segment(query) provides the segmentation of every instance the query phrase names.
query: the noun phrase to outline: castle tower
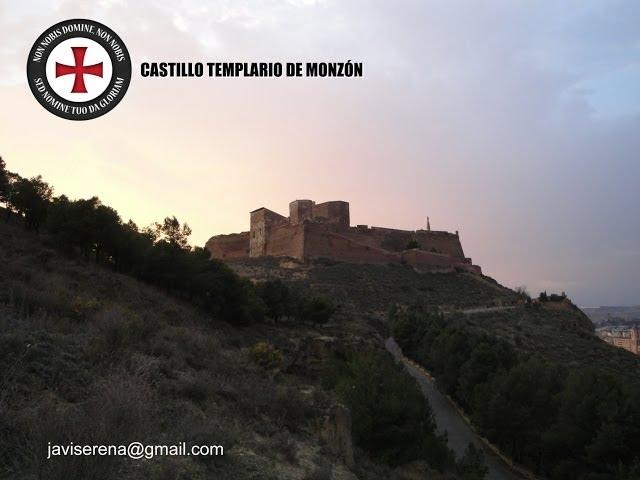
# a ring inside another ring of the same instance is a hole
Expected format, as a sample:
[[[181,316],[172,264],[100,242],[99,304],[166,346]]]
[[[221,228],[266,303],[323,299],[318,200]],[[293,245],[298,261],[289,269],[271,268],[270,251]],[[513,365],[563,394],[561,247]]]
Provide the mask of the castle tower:
[[[297,200],[293,201],[289,204],[290,216],[290,224],[295,225],[303,222],[307,219],[311,219],[313,216],[313,208],[316,202],[306,199],[301,200]]]
[[[430,219],[428,216],[427,218],[427,231],[431,231],[430,223]]]
[[[313,206],[313,218],[322,222],[332,224],[338,228],[348,228],[350,225],[349,203],[344,201],[329,201]]]
[[[267,254],[270,234],[272,227],[285,224],[288,219],[266,208],[263,207],[250,212],[249,252],[249,257],[259,257]]]

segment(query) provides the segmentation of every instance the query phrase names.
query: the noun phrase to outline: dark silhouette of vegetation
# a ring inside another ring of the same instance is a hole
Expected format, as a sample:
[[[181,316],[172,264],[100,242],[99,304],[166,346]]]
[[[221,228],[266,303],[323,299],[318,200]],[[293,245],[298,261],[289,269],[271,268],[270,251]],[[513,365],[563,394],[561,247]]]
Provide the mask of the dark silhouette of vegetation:
[[[417,240],[413,239],[409,241],[405,247],[405,250],[416,249],[420,249],[421,247],[420,243]]]
[[[383,239],[381,243],[382,247],[388,250],[395,251],[399,252],[405,249],[406,243],[405,236],[396,232],[388,232]]]
[[[210,478],[239,479],[255,477],[257,467],[260,478],[281,478],[282,467],[275,463],[296,465],[295,455],[283,458],[279,438],[289,439],[294,449],[310,440],[320,447],[319,443],[310,433],[324,412],[325,398],[299,392],[309,385],[288,373],[266,374],[264,369],[278,368],[278,350],[270,347],[256,359],[264,368],[250,368],[246,361],[251,355],[244,347],[270,336],[272,329],[230,329],[203,310],[164,294],[161,288],[151,288],[135,279],[51,251],[50,233],[38,236],[23,231],[19,226],[0,223],[0,479],[93,480],[130,480],[172,478],[196,479]],[[189,445],[211,445],[213,439],[225,448],[225,457],[174,457],[176,462],[130,462],[119,456],[48,456],[48,443],[64,445],[125,445],[135,440],[148,445],[160,445],[168,439],[178,439]],[[227,449],[255,448],[254,437],[267,434],[270,441],[250,462],[228,461]]]
[[[7,171],[3,160],[0,164],[0,198],[7,206],[7,215],[22,219],[27,229],[37,231],[44,226],[59,249],[70,255],[76,254],[153,284],[172,294],[182,297],[220,318],[236,324],[244,324],[261,320],[266,315],[276,319],[287,316],[318,324],[328,321],[335,309],[331,303],[319,298],[298,298],[291,294],[285,284],[269,283],[261,288],[255,288],[249,281],[242,279],[223,263],[209,258],[209,254],[201,247],[192,248],[187,242],[192,230],[186,223],[182,224],[176,217],[169,217],[142,230],[133,222],[123,222],[117,211],[101,203],[98,198],[71,200],[63,195],[53,198],[53,190],[40,176],[26,179]]]
[[[293,289],[279,279],[274,279],[256,284],[257,293],[264,304],[265,311],[265,315],[277,322],[285,318],[300,322],[311,323],[315,325],[322,325],[328,322],[337,310],[337,306],[327,299],[319,296],[309,296]]]
[[[53,194],[53,190],[47,183],[43,181],[41,176],[34,177],[30,179],[23,178],[13,175],[8,177],[9,181],[8,191],[6,203],[9,210],[14,212],[23,218],[27,229],[38,231],[45,220],[46,220],[47,212]]]
[[[291,317],[295,315],[294,300],[292,291],[282,280],[278,279],[260,283],[257,286],[258,291],[265,305],[265,314],[277,322],[284,317]]]
[[[192,232],[191,228],[185,223],[182,226],[175,216],[164,218],[163,223],[155,223],[153,230],[150,230],[150,234],[156,242],[161,240],[178,247],[182,249],[189,249],[188,239]]]
[[[309,322],[315,325],[321,325],[327,323],[336,311],[336,307],[328,300],[318,297],[304,297],[297,303],[297,315],[300,320]]]
[[[525,286],[520,286],[515,288],[515,292],[517,296],[519,301],[524,303],[528,305],[530,304],[532,300],[530,295]]]
[[[282,366],[283,359],[282,352],[271,343],[262,341],[257,343],[250,348],[248,352],[253,361],[257,364],[266,369],[276,369]]]
[[[9,189],[9,178],[8,173],[6,169],[6,164],[4,160],[0,156],[0,203],[6,204],[8,199]]]
[[[394,312],[393,334],[407,355],[427,367],[434,375],[438,385],[461,405],[484,435],[512,458],[539,473],[554,479],[622,479],[638,473],[637,465],[640,459],[640,384],[626,381],[596,366],[580,370],[544,361],[534,356],[519,357],[511,344],[477,332],[464,324],[449,325],[442,316],[417,309]]]
[[[448,447],[446,436],[438,434],[429,402],[421,395],[417,383],[384,351],[373,349],[353,351],[346,360],[334,360],[325,371],[324,382],[334,390],[350,409],[352,416],[352,432],[355,443],[379,461],[394,467],[418,460],[424,460],[433,468],[442,472],[455,472],[462,480],[482,480],[487,472],[481,453],[471,447],[457,463],[454,454]]]
[[[453,453],[447,447],[445,438],[437,434],[430,406],[420,394],[416,384],[391,358],[385,351],[366,350],[359,352],[354,352],[347,361],[337,361],[326,371],[326,381],[333,387],[349,408],[352,414],[352,430],[354,441],[374,458],[393,466],[397,466],[415,460],[427,460],[431,466],[441,471],[451,469],[455,463]]]
[[[277,320],[287,317],[316,324],[325,324],[335,312],[335,305],[319,297],[308,298],[293,294],[282,281],[272,281],[255,287],[248,281],[241,278],[222,262],[212,259],[203,248],[189,246],[188,239],[192,232],[187,223],[181,223],[174,215],[141,230],[133,221],[123,222],[117,211],[105,205],[96,197],[72,201],[64,195],[53,198],[53,190],[40,176],[26,179],[7,171],[4,161],[0,161],[0,197],[7,205],[7,215],[23,219],[26,229],[37,231],[44,226],[58,248],[70,255],[76,254],[155,285],[172,294],[182,297],[222,319],[237,324],[245,324],[261,320],[266,316]]]
[[[488,472],[488,469],[485,465],[482,452],[470,443],[466,449],[464,454],[458,462],[456,472],[462,480],[482,480]]]
[[[543,302],[562,302],[568,299],[567,295],[564,291],[560,294],[553,293],[548,295],[546,291],[544,291],[539,294],[538,301]]]

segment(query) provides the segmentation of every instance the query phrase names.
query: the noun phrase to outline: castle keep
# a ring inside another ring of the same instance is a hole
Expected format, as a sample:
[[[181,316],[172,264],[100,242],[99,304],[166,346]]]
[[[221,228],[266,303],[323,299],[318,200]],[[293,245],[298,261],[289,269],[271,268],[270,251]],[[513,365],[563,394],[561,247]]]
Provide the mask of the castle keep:
[[[411,231],[362,225],[350,226],[349,203],[342,201],[333,201],[317,204],[311,200],[295,200],[289,204],[289,216],[285,217],[264,207],[250,212],[250,231],[212,237],[205,245],[213,258],[228,260],[267,256],[295,258],[302,261],[321,258],[358,263],[397,263],[408,264],[428,271],[450,271],[460,269],[480,274],[480,267],[473,265],[471,259],[465,257],[458,234],[441,231],[431,231],[429,223],[426,230]]]

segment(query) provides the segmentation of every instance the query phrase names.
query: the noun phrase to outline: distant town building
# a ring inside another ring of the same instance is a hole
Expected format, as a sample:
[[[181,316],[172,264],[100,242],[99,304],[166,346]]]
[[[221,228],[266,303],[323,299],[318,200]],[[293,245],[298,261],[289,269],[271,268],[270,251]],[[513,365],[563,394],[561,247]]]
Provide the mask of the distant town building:
[[[640,335],[638,327],[634,326],[629,329],[607,328],[599,329],[598,334],[604,341],[613,345],[627,350],[637,355],[640,354]]]

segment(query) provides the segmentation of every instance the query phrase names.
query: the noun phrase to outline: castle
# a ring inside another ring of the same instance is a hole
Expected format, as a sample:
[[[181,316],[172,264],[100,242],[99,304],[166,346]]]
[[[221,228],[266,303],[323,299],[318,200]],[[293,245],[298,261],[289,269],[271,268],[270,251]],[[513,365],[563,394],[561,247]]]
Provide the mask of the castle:
[[[349,203],[344,201],[331,201],[317,204],[311,200],[296,200],[290,203],[288,218],[264,207],[250,212],[250,231],[212,237],[205,246],[213,258],[231,260],[265,256],[290,257],[303,261],[314,259],[328,259],[347,262],[380,264],[393,263],[411,265],[421,270],[446,272],[460,270],[481,274],[480,267],[472,264],[471,258],[465,257],[458,234],[444,231],[432,231],[427,220],[427,230],[410,231],[362,225],[350,226]]]

